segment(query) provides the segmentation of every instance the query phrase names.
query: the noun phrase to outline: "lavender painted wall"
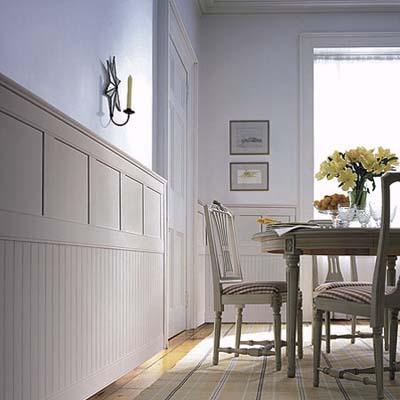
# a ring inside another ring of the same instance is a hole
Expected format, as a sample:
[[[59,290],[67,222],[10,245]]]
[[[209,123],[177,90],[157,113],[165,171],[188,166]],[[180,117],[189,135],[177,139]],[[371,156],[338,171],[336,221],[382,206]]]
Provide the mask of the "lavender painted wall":
[[[113,2],[102,0],[35,0],[17,0],[9,1],[1,0],[0,9],[0,71],[107,140],[120,148],[150,168],[152,164],[152,96],[153,74],[152,68],[153,58],[153,0],[121,0]],[[136,112],[129,124],[122,128],[108,124],[106,99],[101,96],[102,74],[101,63],[111,55],[116,55],[119,76],[122,81],[121,94],[122,107],[126,107],[126,80],[129,74],[133,75],[134,83],[133,106]]]
[[[177,6],[181,15],[183,22],[188,33],[194,50],[197,56],[199,55],[200,45],[200,27],[201,13],[199,5],[197,0],[175,0]]]
[[[400,32],[400,13],[374,14],[334,13],[332,14],[282,14],[251,16],[202,16],[201,26],[199,107],[199,197],[206,202],[216,198],[229,204],[239,203],[250,204],[298,204],[298,164],[299,156],[298,143],[299,121],[299,37],[302,32]],[[270,141],[271,154],[267,156],[229,156],[229,120],[237,119],[270,119]],[[230,192],[229,187],[229,161],[268,161],[270,165],[270,192]]]

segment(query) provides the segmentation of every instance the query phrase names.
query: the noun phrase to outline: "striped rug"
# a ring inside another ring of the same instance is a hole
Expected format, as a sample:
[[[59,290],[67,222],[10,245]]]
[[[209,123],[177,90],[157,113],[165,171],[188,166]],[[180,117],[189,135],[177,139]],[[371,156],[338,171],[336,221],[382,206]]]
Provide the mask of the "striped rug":
[[[312,388],[312,349],[310,345],[311,327],[305,326],[305,350],[304,359],[297,362],[297,371],[295,379],[287,379],[286,374],[286,360],[284,356],[282,371],[276,373],[274,357],[262,358],[254,358],[247,356],[236,358],[226,354],[221,354],[219,366],[213,366],[211,361],[212,355],[212,335],[205,339],[181,360],[176,366],[138,396],[136,400],[246,400],[276,400],[299,399],[325,400],[329,399],[364,400],[375,399],[375,386],[365,386],[359,383],[334,379],[321,374],[320,388]],[[322,366],[345,367],[364,367],[373,365],[372,341],[368,339],[363,340],[358,339],[355,344],[351,345],[349,340],[332,340],[332,353],[327,355],[323,353]],[[272,339],[272,333],[271,328],[266,329],[264,325],[244,325],[244,339],[249,338],[260,340],[265,338]],[[385,381],[385,399],[400,399],[400,372],[395,382]],[[225,325],[223,331],[222,346],[232,346],[234,341],[234,329],[232,325]],[[349,333],[348,327],[344,325],[333,325],[333,333]],[[389,357],[385,352],[386,363]],[[364,326],[363,330],[368,330],[368,326]]]

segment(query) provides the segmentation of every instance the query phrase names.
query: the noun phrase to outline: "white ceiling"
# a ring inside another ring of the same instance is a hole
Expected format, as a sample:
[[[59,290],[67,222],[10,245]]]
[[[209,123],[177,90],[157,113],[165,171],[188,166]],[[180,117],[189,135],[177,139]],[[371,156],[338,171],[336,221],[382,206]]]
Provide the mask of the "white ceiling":
[[[248,14],[271,13],[327,12],[383,12],[400,11],[400,0],[258,0],[198,0],[203,13],[206,14]]]

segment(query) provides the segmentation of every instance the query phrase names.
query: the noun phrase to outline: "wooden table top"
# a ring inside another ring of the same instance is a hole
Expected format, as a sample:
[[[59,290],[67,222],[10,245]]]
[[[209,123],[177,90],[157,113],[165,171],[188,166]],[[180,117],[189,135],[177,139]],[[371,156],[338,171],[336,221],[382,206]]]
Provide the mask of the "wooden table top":
[[[296,248],[301,254],[312,255],[363,255],[367,256],[376,255],[379,236],[379,228],[314,228],[310,229],[304,228],[300,228],[279,237],[273,230],[270,230],[253,235],[252,239],[261,243],[261,251],[264,252],[281,254],[285,252],[285,244],[288,239],[294,242]],[[390,230],[388,249],[389,255],[400,255],[400,228],[395,228]]]

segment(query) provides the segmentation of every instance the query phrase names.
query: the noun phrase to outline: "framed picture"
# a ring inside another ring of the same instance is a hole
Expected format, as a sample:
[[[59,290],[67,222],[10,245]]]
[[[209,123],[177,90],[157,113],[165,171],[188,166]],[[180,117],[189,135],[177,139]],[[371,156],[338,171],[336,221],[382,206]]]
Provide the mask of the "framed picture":
[[[230,155],[268,155],[270,150],[269,139],[269,120],[256,120],[252,121],[230,121]]]
[[[230,191],[269,191],[269,162],[238,162],[236,163],[230,163]]]

